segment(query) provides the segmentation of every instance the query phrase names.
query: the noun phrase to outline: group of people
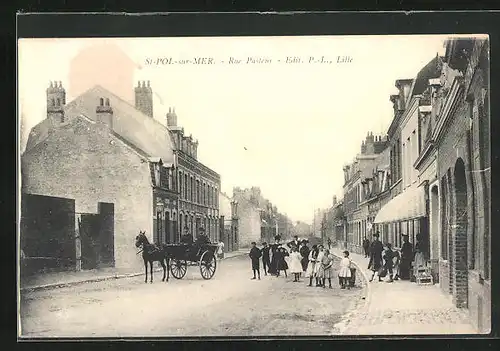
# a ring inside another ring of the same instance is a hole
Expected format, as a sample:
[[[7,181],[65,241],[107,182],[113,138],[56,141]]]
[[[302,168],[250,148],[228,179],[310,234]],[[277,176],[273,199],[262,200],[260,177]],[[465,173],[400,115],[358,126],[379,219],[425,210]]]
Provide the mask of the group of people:
[[[382,281],[387,274],[390,282],[400,279],[405,280],[410,280],[412,274],[411,270],[413,266],[418,266],[426,263],[418,243],[420,235],[417,235],[417,244],[414,251],[413,246],[409,241],[408,235],[402,235],[403,243],[400,250],[393,250],[391,243],[382,244],[379,239],[381,235],[377,231],[373,236],[373,240],[371,243],[365,238],[363,245],[365,252],[365,257],[369,257],[368,269],[372,270],[372,275],[370,282],[374,279],[375,275],[378,275],[378,280]]]
[[[265,275],[270,274],[278,277],[283,270],[285,277],[287,277],[287,269],[293,274],[294,278],[293,282],[299,282],[303,273],[309,280],[308,286],[313,286],[313,280],[315,280],[315,286],[325,288],[327,280],[329,288],[332,288],[332,279],[335,275],[334,266],[334,255],[322,245],[314,245],[310,249],[307,240],[299,240],[296,235],[293,240],[286,245],[290,248],[290,252],[281,244],[279,235],[275,237],[275,244],[269,245],[264,241],[262,249],[258,248],[255,242],[252,242],[252,247],[249,254],[252,262],[253,279],[260,279],[260,259],[262,258],[263,267]],[[341,288],[348,288],[351,277],[351,262],[348,251],[344,251],[344,256],[340,264],[340,270],[338,275]],[[289,257],[289,265],[287,262],[286,257]]]

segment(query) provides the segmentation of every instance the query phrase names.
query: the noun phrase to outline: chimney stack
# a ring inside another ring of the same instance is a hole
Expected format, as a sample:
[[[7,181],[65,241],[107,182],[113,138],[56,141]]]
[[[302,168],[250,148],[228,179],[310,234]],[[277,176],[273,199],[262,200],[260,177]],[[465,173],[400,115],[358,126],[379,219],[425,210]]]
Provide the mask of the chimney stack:
[[[138,85],[135,89],[135,108],[153,119],[153,103],[152,90],[150,85],[150,81],[147,81],[147,87],[145,81],[138,81]]]
[[[167,114],[167,127],[177,127],[177,116],[175,112],[175,108],[171,109],[173,108],[169,107],[169,111]]]
[[[47,101],[47,118],[51,119],[55,123],[64,123],[64,108],[66,100],[66,95],[65,90],[62,86],[61,81],[51,81],[49,86],[46,91]]]
[[[99,124],[104,125],[109,128],[112,129],[113,125],[113,110],[111,106],[108,98],[102,98],[102,96],[99,100],[99,104],[96,108],[96,122]]]

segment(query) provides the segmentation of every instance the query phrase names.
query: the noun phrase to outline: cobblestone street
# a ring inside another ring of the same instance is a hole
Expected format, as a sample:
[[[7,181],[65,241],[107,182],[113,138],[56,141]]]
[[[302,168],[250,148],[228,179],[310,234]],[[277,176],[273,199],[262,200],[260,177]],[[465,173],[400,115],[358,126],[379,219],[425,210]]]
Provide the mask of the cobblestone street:
[[[440,291],[438,285],[419,285],[408,281],[378,282],[376,277],[373,282],[369,283],[369,300],[366,308],[357,309],[349,318],[344,334],[349,335],[390,335],[405,334],[409,335],[426,334],[473,334],[477,333],[470,323],[467,310],[454,307],[451,300]],[[358,263],[370,279],[372,272],[367,270],[368,259],[360,255],[351,252],[352,261]],[[337,255],[342,250],[336,250]]]
[[[365,290],[358,276],[358,287],[351,290],[340,290],[337,281],[333,282],[334,289],[308,287],[305,281],[294,283],[292,278],[262,276],[262,280],[251,280],[249,257],[243,256],[221,261],[214,279],[208,281],[202,280],[196,267],[189,267],[187,276],[182,280],[172,280],[167,283],[160,282],[161,273],[156,272],[154,284],[144,284],[142,276],[86,284],[50,290],[23,293],[21,307],[22,335],[30,337],[75,337],[180,336],[236,336],[333,335],[341,333],[336,326],[348,312],[365,304]]]

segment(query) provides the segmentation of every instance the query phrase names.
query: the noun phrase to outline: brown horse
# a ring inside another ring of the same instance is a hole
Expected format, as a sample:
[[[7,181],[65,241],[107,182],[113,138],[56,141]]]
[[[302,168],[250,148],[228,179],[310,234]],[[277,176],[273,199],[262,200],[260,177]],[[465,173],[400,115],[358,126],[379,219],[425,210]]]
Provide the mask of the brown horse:
[[[139,235],[136,236],[135,245],[138,249],[140,246],[142,253],[142,257],[144,261],[145,271],[145,283],[147,283],[148,273],[148,262],[150,267],[150,275],[151,277],[150,282],[153,283],[153,262],[159,262],[163,269],[163,277],[162,281],[167,281],[167,283],[169,279],[170,263],[170,259],[164,245],[160,246],[150,243],[145,234],[145,231],[140,231]]]

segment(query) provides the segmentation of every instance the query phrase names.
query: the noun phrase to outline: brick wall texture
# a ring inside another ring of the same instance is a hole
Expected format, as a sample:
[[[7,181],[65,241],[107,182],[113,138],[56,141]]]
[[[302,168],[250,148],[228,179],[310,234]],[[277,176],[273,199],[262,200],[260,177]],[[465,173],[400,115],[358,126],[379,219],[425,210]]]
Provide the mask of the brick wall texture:
[[[21,164],[23,177],[22,182],[23,192],[60,197],[73,198],[76,202],[76,213],[97,213],[98,202],[114,203],[115,208],[114,229],[114,254],[116,267],[143,267],[140,256],[136,255],[135,236],[144,229],[152,242],[152,192],[148,161],[144,162],[138,154],[113,136],[108,133],[106,127],[79,117],[49,134],[48,138],[22,155]]]

